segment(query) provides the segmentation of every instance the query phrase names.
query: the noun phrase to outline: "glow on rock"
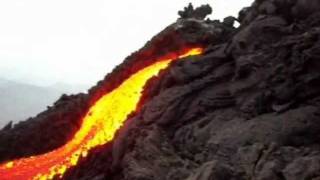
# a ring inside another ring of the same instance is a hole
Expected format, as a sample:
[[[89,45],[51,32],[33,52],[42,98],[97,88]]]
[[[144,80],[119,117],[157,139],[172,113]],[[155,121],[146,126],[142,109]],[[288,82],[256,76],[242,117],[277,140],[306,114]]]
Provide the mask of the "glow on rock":
[[[112,141],[116,132],[123,124],[129,114],[135,111],[145,84],[150,78],[157,75],[159,71],[168,67],[170,63],[178,57],[180,58],[192,55],[197,55],[203,52],[201,48],[194,48],[188,50],[181,54],[171,59],[160,59],[154,63],[144,68],[133,74],[115,89],[101,97],[89,110],[86,115],[82,120],[82,125],[71,140],[61,147],[45,154],[14,160],[0,165],[0,179],[3,180],[46,179],[52,179],[55,177],[62,177],[69,168],[76,165],[81,157],[86,157],[90,149],[106,143]]]

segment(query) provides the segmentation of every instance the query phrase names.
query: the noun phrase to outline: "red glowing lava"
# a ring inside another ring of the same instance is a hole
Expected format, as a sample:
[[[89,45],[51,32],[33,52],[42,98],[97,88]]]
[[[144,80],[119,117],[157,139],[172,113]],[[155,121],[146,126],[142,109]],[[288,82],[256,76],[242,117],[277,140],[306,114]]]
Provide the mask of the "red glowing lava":
[[[171,62],[179,57],[180,58],[192,55],[197,55],[203,52],[201,48],[193,48],[174,58],[170,59],[160,59],[154,63],[140,70],[122,82],[122,84],[110,92],[101,97],[89,110],[86,116],[83,118],[81,127],[75,134],[73,138],[63,146],[50,152],[40,155],[23,158],[11,161],[4,164],[0,165],[0,179],[3,180],[39,179],[52,179],[55,177],[62,177],[65,172],[71,167],[76,165],[81,157],[86,157],[90,149],[105,144],[113,139],[116,132],[123,124],[129,114],[136,110],[137,105],[141,97],[141,93],[146,82],[152,77],[157,75],[159,71],[168,67]]]

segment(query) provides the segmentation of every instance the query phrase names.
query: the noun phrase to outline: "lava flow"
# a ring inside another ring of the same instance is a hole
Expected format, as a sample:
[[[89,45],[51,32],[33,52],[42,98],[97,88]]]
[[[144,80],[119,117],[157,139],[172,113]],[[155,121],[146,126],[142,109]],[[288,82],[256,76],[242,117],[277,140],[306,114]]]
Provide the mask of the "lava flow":
[[[62,175],[71,167],[76,165],[81,157],[86,157],[90,149],[105,144],[113,139],[116,132],[123,124],[129,114],[136,110],[137,105],[140,99],[143,88],[147,81],[152,77],[158,74],[160,70],[167,68],[171,62],[175,59],[202,53],[202,48],[192,48],[181,55],[170,59],[160,59],[154,63],[140,70],[132,75],[116,88],[103,96],[91,107],[82,121],[82,124],[79,130],[75,134],[73,138],[63,146],[50,152],[40,155],[14,160],[0,165],[0,179],[3,180],[39,179],[51,179],[64,176]]]

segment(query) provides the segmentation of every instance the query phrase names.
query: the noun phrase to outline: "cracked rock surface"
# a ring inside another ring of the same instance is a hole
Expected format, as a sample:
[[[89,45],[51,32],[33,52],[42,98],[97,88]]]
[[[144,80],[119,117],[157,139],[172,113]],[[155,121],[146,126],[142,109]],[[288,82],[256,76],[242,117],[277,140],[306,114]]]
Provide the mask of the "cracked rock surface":
[[[178,22],[153,39],[141,52],[156,40],[172,36],[172,32],[182,31],[180,39],[188,39],[190,44],[205,44],[205,53],[199,56],[187,57],[184,61],[175,61],[169,69],[161,72],[159,76],[151,79],[146,86],[140,110],[131,116],[117,134],[113,142],[93,150],[86,159],[82,159],[80,165],[67,172],[65,179],[160,180],[271,180],[320,180],[320,12],[320,4],[318,0],[256,0],[251,7],[245,8],[239,14],[240,28],[234,28],[228,23],[199,19],[198,13],[182,12],[187,18],[180,18]],[[16,127],[12,129],[7,128],[0,133],[0,151],[5,140],[3,133],[11,134],[18,131]],[[186,44],[187,40],[182,40],[176,43]],[[195,11],[192,7],[184,11]],[[1,154],[2,159],[9,157]],[[198,19],[191,17],[195,13]],[[97,91],[98,85],[91,92]]]

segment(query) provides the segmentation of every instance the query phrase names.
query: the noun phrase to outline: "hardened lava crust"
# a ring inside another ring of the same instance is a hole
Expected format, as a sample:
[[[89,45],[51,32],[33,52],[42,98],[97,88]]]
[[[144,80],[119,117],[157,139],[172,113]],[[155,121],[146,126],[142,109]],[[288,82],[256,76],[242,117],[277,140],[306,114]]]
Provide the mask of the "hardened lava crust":
[[[149,81],[144,89],[142,100],[139,105],[139,111],[131,115],[112,142],[92,150],[85,159],[81,159],[80,164],[66,172],[64,179],[125,180],[243,180],[251,179],[260,180],[320,180],[320,0],[256,0],[252,5],[241,10],[238,17],[227,17],[222,22],[204,18],[212,11],[208,5],[195,8],[189,6],[179,13],[181,18],[150,40],[143,48],[129,56],[125,61],[87,93],[69,96],[65,95],[46,111],[33,118],[13,126],[9,125],[0,132],[0,160],[4,161],[20,157],[46,152],[62,145],[72,136],[79,126],[81,117],[95,100],[112,89],[138,69],[165,54],[182,51],[186,47],[200,46],[205,49],[202,55],[189,57],[182,61],[174,62],[171,67]],[[234,21],[239,21],[240,27],[234,27]]]

